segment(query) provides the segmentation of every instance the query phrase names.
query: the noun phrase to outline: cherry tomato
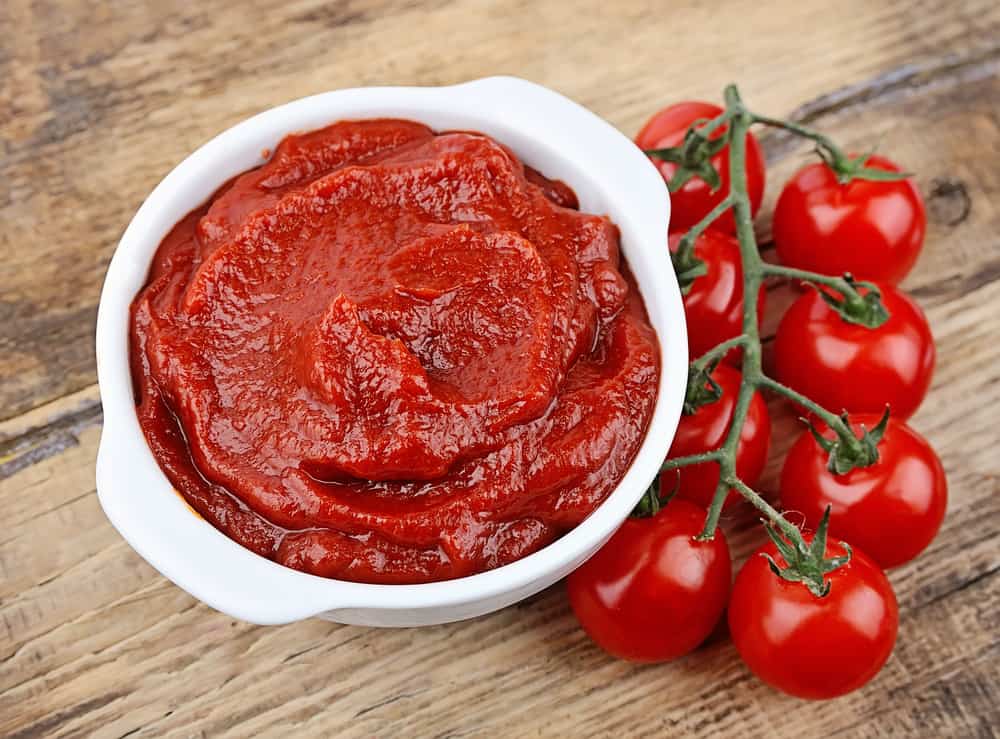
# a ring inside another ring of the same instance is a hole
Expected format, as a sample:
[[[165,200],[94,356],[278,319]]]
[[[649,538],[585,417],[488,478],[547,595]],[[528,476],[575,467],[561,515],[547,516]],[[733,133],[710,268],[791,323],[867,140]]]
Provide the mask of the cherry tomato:
[[[925,207],[918,190],[910,179],[887,182],[855,179],[846,184],[839,183],[836,174],[827,164],[820,162],[802,168],[784,187],[777,202],[773,222],[773,235],[780,262],[793,267],[833,275],[849,272],[858,278],[897,284],[911,270],[921,250],[926,227]],[[870,156],[865,165],[870,168],[898,172],[899,168],[889,160],[879,156]]]
[[[709,229],[695,240],[694,255],[705,263],[708,272],[692,281],[689,292],[683,297],[691,358],[696,358],[723,341],[737,336],[742,332],[743,310],[743,273],[738,241],[732,236],[716,229]],[[757,303],[758,327],[763,319],[766,293],[762,286],[758,294]],[[683,233],[670,234],[668,246],[675,252]],[[737,363],[742,352],[732,351],[726,358]]]
[[[701,178],[693,177],[678,191],[671,194],[671,230],[684,232],[697,223],[728,195],[730,187],[728,156],[728,146],[711,157],[710,162],[720,175],[721,185],[715,192]],[[666,107],[651,117],[636,137],[636,144],[644,150],[673,147],[681,144],[690,125],[699,119],[711,119],[723,112],[722,108],[706,102],[688,101]],[[746,151],[746,169],[749,195],[753,214],[759,209],[763,196],[765,184],[765,166],[762,152],[756,138],[748,133]],[[676,164],[653,159],[664,178],[668,183],[677,168]],[[719,227],[735,233],[735,224],[731,211],[724,214],[716,223]],[[710,137],[715,139],[723,135],[726,127],[720,127]]]
[[[657,662],[677,658],[693,650],[712,632],[725,607],[731,580],[731,560],[724,534],[718,529],[712,541],[695,541],[705,522],[706,511],[686,501],[675,498],[654,516],[646,518],[629,518],[597,553],[569,576],[567,583],[570,603],[582,627],[597,644],[614,656],[636,662]]]
[[[807,527],[816,528],[827,506],[831,507],[829,532],[859,547],[883,568],[894,567],[914,559],[933,540],[944,517],[947,501],[947,484],[943,468],[936,454],[926,440],[905,424],[891,418],[878,447],[879,459],[873,466],[854,469],[843,475],[835,475],[827,469],[827,455],[808,431],[801,435],[788,453],[781,476],[781,499],[784,509],[803,514]],[[863,425],[870,430],[880,422],[877,415],[860,414],[851,418],[857,430]],[[836,436],[826,428],[825,437],[832,439]]]
[[[811,290],[797,299],[788,310],[778,327],[774,348],[775,372],[780,381],[834,412],[881,413],[888,403],[896,420],[907,420],[917,409],[928,391],[935,362],[935,347],[927,321],[919,307],[904,293],[888,285],[880,285],[883,304],[891,315],[885,323],[874,329],[847,322],[825,302],[817,291]]]
[[[667,457],[677,457],[709,451],[721,446],[730,428],[741,381],[741,372],[721,363],[711,375],[723,390],[720,400],[699,407],[694,414],[682,416]],[[736,474],[750,486],[756,484],[766,464],[771,434],[771,424],[765,401],[759,393],[754,393],[740,437],[736,453]],[[677,495],[707,508],[710,504],[719,480],[719,466],[712,461],[662,473],[661,484],[665,491],[677,486]],[[737,494],[730,492],[723,506],[727,509],[743,499]]]
[[[887,660],[894,646],[898,625],[897,602],[889,581],[879,567],[859,549],[854,548],[850,562],[825,576],[832,586],[825,597],[817,597],[802,583],[786,581],[775,574],[763,554],[769,554],[781,568],[786,564],[771,541],[748,558],[736,579],[729,606],[728,619],[732,639],[743,660],[760,679],[780,690],[800,698],[821,699],[836,697],[861,687],[875,676]],[[844,554],[843,544],[831,538],[827,544],[827,557]]]

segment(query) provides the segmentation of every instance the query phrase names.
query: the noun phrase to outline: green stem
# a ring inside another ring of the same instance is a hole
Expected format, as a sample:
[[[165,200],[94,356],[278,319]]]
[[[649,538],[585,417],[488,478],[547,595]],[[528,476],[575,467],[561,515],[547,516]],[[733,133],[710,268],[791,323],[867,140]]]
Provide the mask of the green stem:
[[[761,376],[758,386],[781,396],[801,406],[818,417],[832,429],[838,432],[838,436],[842,432],[852,435],[846,425],[838,416],[804,395],[778,382],[767,376]]]
[[[721,450],[717,449],[712,451],[666,459],[661,466],[660,472],[669,471],[683,467],[708,462],[718,462],[721,455]]]
[[[789,540],[797,544],[804,544],[800,529],[790,522],[761,496],[737,477],[733,476],[727,483],[766,516],[770,521],[776,525]]]
[[[769,117],[757,114],[752,114],[753,122],[789,131],[797,136],[814,141],[819,147],[827,151],[834,160],[847,162],[848,158],[844,152],[828,137],[817,131],[797,123]]]
[[[733,116],[733,112],[727,109],[697,129],[699,133],[706,138],[710,137],[715,130],[729,122]]]
[[[753,122],[781,129],[814,142],[817,155],[832,169],[841,185],[856,179],[883,181],[892,181],[906,179],[910,174],[868,167],[867,162],[876,149],[852,158],[837,146],[831,139],[819,132],[794,122],[777,119],[757,114],[752,114]]]
[[[736,348],[745,346],[749,341],[749,337],[743,334],[725,341],[717,345],[703,354],[691,363],[699,369],[703,369],[715,360],[720,359]]]
[[[713,539],[726,500],[730,490],[734,487],[729,480],[736,479],[734,474],[726,475],[721,474],[722,464],[720,459],[720,478],[707,513],[706,520],[702,531],[696,538],[701,541]]]
[[[680,240],[673,258],[675,268],[690,269],[696,264],[694,256],[694,246],[697,239],[716,220],[733,205],[731,194],[726,197],[700,221],[688,230]]]
[[[709,228],[713,222],[723,215],[724,212],[733,206],[733,199],[731,194],[726,197],[717,205],[700,221],[688,230],[682,238],[679,249],[685,244],[693,245],[697,238]]]
[[[840,294],[839,300],[825,291],[820,292],[821,298],[846,321],[874,329],[879,327],[889,318],[889,314],[881,300],[880,290],[874,283],[855,280],[851,274],[845,273],[842,277],[823,275],[781,265],[766,263],[762,265],[764,277],[780,277],[808,282],[814,286],[823,285]],[[865,288],[866,294],[859,292],[858,287]]]
[[[727,482],[735,477],[734,471],[736,451],[757,382],[762,375],[760,342],[756,298],[763,278],[762,265],[754,232],[745,166],[747,132],[754,119],[744,108],[735,87],[731,85],[725,90],[726,108],[734,111],[729,151],[730,187],[729,199],[733,201],[733,211],[743,270],[743,293],[744,297],[742,333],[743,337],[742,379],[729,431],[721,448],[720,471],[720,482],[713,497],[701,538],[710,540],[714,535],[725,500],[731,486]]]
[[[764,263],[762,268],[765,277],[780,277],[828,286],[841,293],[854,291],[853,287],[841,277],[831,276],[771,263]]]
[[[766,375],[762,375],[759,380],[758,386],[792,401],[818,417],[837,434],[838,438],[854,453],[860,453],[862,443],[843,419],[806,396],[774,380]]]

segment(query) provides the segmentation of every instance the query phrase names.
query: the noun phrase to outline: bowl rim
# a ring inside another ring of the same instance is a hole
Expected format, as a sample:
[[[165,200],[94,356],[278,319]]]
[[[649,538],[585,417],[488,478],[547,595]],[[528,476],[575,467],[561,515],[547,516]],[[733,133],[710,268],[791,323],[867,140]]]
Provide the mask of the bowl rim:
[[[151,192],[129,223],[110,262],[100,300],[96,333],[97,372],[105,415],[96,468],[98,498],[109,520],[138,554],[174,583],[217,610],[257,624],[285,623],[340,609],[405,610],[454,607],[526,589],[555,572],[565,573],[607,539],[626,517],[656,473],[672,441],[681,412],[687,374],[687,336],[680,291],[667,256],[666,239],[670,207],[666,185],[654,166],[628,138],[595,114],[549,88],[514,77],[489,77],[444,87],[366,87],[337,90],[306,97],[261,112],[225,130],[185,158]],[[603,198],[622,232],[622,247],[637,279],[660,342],[661,372],[657,398],[645,437],[624,477],[598,508],[580,524],[544,548],[505,566],[453,580],[409,585],[365,584],[320,577],[285,567],[243,548],[196,514],[170,484],[151,453],[137,421],[129,363],[129,305],[144,283],[155,248],[180,217],[207,200],[224,181],[261,163],[285,134],[322,127],[338,119],[400,117],[421,121],[435,128],[482,130],[508,145],[526,162],[549,156],[562,171],[542,170],[571,184],[586,210],[586,201]],[[437,126],[434,121],[453,121],[470,125]]]

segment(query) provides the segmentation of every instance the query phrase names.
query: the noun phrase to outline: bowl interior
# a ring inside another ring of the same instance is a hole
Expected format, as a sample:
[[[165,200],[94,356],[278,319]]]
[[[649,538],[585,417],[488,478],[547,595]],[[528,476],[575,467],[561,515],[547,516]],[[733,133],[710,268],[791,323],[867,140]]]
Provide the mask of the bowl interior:
[[[255,116],[217,136],[178,165],[147,198],[123,236],[108,271],[98,316],[97,347],[98,371],[105,417],[97,468],[99,497],[108,517],[139,554],[181,587],[219,610],[255,623],[279,623],[324,613],[338,620],[365,623],[426,623],[454,620],[504,606],[554,582],[583,561],[618,527],[656,473],[672,439],[680,413],[686,379],[687,345],[681,299],[665,245],[670,201],[659,173],[627,138],[594,114],[548,89],[515,78],[490,78],[447,88],[358,88],[305,98]],[[223,181],[263,163],[268,152],[288,133],[312,130],[345,118],[401,117],[422,122],[437,130],[477,130],[508,145],[522,160],[551,178],[562,179],[576,191],[583,211],[609,215],[621,230],[622,250],[636,278],[661,345],[661,380],[649,431],[629,471],[607,500],[583,523],[546,548],[504,567],[457,580],[419,585],[368,585],[320,578],[280,566],[241,547],[191,512],[163,475],[146,444],[136,417],[128,361],[128,316],[130,303],[145,282],[149,263],[161,240],[179,219],[208,199]]]

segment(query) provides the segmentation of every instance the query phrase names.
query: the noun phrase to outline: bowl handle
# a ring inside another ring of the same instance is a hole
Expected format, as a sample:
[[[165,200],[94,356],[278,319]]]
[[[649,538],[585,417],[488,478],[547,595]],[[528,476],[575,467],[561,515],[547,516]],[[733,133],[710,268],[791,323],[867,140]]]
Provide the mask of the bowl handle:
[[[127,448],[134,442],[143,438],[138,428],[131,434],[118,434],[115,427],[106,423],[102,431],[96,466],[97,490],[100,503],[112,524],[135,551],[163,575],[198,599],[235,618],[261,625],[288,623],[332,611],[357,607],[359,600],[352,592],[357,584],[325,579],[284,567],[239,546],[199,516],[169,484],[164,476],[142,468],[155,462],[147,449]],[[163,489],[139,490],[135,485],[151,479],[163,481]],[[198,518],[194,525],[170,526],[184,516]]]

